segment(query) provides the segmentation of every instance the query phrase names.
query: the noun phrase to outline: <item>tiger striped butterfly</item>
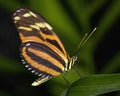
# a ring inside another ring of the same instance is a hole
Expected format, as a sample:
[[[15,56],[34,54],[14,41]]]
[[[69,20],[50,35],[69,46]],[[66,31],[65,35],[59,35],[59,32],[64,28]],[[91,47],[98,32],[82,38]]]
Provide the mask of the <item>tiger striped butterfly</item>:
[[[26,67],[33,73],[34,73],[40,77],[35,81],[32,84],[32,86],[37,86],[45,82],[51,78],[59,75],[63,72],[65,71],[69,71],[74,65],[74,63],[77,59],[77,57],[76,56],[72,56],[71,59],[68,53],[67,53],[61,41],[57,35],[54,30],[42,16],[35,12],[27,9],[26,8],[22,8],[18,10],[13,14],[13,20],[16,27],[19,33],[19,34],[21,41],[21,55],[23,64],[27,64],[24,66]]]

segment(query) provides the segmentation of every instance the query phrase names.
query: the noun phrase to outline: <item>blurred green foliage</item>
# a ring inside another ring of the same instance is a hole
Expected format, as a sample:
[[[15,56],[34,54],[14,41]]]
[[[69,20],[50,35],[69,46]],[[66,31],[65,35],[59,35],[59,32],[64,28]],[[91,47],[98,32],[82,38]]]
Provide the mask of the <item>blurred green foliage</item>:
[[[90,33],[97,26],[97,30],[84,47],[81,48],[79,53],[77,54],[78,58],[77,68],[70,71],[66,77],[71,83],[75,82],[79,77],[74,70],[80,71],[79,72],[83,78],[88,75],[100,73],[104,74],[119,73],[120,67],[120,60],[119,39],[118,34],[120,30],[119,26],[120,18],[120,0],[78,0],[50,0],[52,1],[45,0],[41,0],[37,1],[33,0],[10,0],[12,1],[4,0],[0,0],[0,6],[1,10],[0,11],[4,11],[8,15],[3,19],[9,18],[1,23],[0,36],[0,43],[1,41],[0,50],[0,69],[1,79],[0,96],[29,96],[40,96],[38,95],[45,96],[59,96],[66,88],[66,83],[63,78],[62,78],[64,74],[52,79],[38,87],[34,88],[30,86],[30,84],[34,78],[30,73],[26,71],[23,65],[21,64],[19,56],[19,46],[20,44],[18,38],[18,34],[13,26],[11,18],[16,9],[23,7],[33,9],[39,12],[42,16],[46,18],[54,28],[61,39],[70,55],[74,54],[76,50],[77,46],[82,38],[86,32]],[[79,90],[80,85],[79,84],[74,86]],[[82,93],[78,96],[94,96],[92,95],[83,95]],[[69,96],[75,96],[76,90],[71,94],[74,94]],[[107,88],[112,87],[110,82]],[[120,90],[120,85],[117,85],[118,89],[117,91]],[[14,51],[8,51],[10,47]],[[90,81],[92,85],[96,81]],[[86,92],[89,91],[89,88],[86,88]],[[106,91],[111,92],[116,90],[112,89],[114,90]],[[104,90],[100,93],[106,93]],[[16,35],[11,35],[12,32]],[[97,79],[100,79],[99,74]],[[1,12],[1,19],[3,15]],[[116,82],[116,84],[119,84],[120,82]],[[10,43],[14,41],[16,43]],[[117,80],[117,76],[114,80]],[[9,30],[9,28],[12,29],[13,30]],[[14,36],[10,38],[9,36]],[[107,79],[104,81],[107,82]],[[8,20],[10,20],[8,24]],[[4,31],[6,28],[6,32]],[[72,88],[73,84],[70,88]],[[103,79],[104,77],[100,78]],[[4,49],[4,51],[1,50]]]

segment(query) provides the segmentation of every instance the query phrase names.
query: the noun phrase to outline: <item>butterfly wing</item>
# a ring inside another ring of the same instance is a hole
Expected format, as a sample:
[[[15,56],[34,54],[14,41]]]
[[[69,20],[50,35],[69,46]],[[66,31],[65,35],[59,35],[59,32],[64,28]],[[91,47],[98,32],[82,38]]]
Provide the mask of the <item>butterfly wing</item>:
[[[16,11],[13,16],[14,23],[19,33],[22,44],[21,51],[22,61],[24,65],[25,63],[27,68],[28,66],[28,70],[30,70],[33,72],[31,73],[39,74],[37,75],[41,77],[35,82],[38,82],[32,85],[35,86],[40,84],[48,80],[54,76],[56,76],[60,74],[65,70],[66,64],[68,64],[70,58],[69,57],[61,41],[53,29],[47,22],[44,18],[37,13],[27,9],[23,9],[23,8]]]

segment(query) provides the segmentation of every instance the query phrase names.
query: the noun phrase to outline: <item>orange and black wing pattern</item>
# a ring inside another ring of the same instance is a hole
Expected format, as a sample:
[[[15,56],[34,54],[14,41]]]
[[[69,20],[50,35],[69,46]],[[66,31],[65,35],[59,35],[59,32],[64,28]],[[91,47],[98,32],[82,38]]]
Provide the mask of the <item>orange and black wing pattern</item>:
[[[53,29],[43,17],[37,13],[33,11],[29,10],[25,8],[20,8],[22,9],[18,9],[13,15],[13,20],[16,27],[19,33],[19,34],[21,41],[21,54],[23,65],[24,63],[27,68],[32,71],[31,72],[36,74],[37,75],[41,77],[35,81],[32,85],[32,86],[36,86],[39,85],[53,77],[59,75],[64,71],[67,69],[65,69],[70,60],[69,56],[66,51],[61,41]]]

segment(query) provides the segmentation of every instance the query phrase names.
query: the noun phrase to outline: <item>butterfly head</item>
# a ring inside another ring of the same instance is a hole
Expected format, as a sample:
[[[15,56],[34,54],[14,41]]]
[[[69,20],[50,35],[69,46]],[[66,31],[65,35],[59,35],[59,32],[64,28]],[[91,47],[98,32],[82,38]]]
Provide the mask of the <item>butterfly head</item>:
[[[65,71],[68,71],[72,69],[74,65],[77,60],[77,56],[72,56],[70,59],[69,63],[67,64],[65,65],[67,65],[65,69]]]

